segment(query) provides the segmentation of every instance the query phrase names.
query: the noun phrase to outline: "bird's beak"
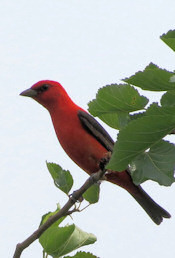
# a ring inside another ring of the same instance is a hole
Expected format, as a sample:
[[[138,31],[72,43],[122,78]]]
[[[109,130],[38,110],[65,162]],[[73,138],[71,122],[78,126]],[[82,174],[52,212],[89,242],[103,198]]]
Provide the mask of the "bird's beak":
[[[37,91],[30,88],[20,93],[21,96],[33,97],[37,96]]]

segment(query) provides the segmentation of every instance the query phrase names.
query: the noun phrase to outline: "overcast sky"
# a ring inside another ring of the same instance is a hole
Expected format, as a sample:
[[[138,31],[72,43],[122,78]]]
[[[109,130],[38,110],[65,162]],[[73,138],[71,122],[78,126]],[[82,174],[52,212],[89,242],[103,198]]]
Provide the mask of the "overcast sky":
[[[47,212],[55,210],[57,201],[64,205],[66,197],[55,187],[45,165],[45,161],[56,162],[66,169],[71,170],[75,181],[74,189],[79,188],[88,176],[70,160],[59,145],[54,132],[48,112],[39,104],[28,98],[19,97],[19,93],[41,79],[49,79],[59,81],[65,88],[75,102],[86,109],[88,102],[94,98],[98,88],[111,83],[119,83],[121,79],[134,74],[137,70],[142,70],[151,62],[171,71],[175,69],[174,54],[158,37],[174,27],[175,21],[175,0],[146,0],[125,0],[121,1],[113,0],[29,0],[0,0],[0,39],[1,117],[0,121],[1,135],[1,158],[0,189],[1,193],[0,234],[1,257],[12,257],[16,244],[30,235],[39,225],[41,216]],[[152,197],[172,214],[172,218],[163,222],[160,226],[156,226],[128,193],[116,186],[108,183],[103,183],[99,203],[90,207],[81,213],[73,215],[74,223],[84,230],[95,234],[99,240],[93,245],[83,248],[102,258],[115,257],[127,258],[174,257],[175,215],[174,195],[175,187],[162,187],[152,182],[147,182],[142,185]],[[42,250],[39,244],[36,242],[23,252],[22,258],[42,257]],[[105,126],[115,140],[117,132]],[[159,95],[156,93],[151,96],[154,101],[158,100]]]

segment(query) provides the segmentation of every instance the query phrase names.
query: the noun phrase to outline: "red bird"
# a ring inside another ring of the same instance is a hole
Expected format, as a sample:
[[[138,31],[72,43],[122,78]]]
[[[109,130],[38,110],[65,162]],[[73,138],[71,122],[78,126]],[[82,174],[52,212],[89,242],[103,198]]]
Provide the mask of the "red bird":
[[[43,80],[35,84],[30,88],[22,92],[20,95],[31,97],[45,107],[50,113],[57,137],[62,147],[72,160],[81,168],[89,174],[99,171],[99,165],[102,158],[106,156],[108,152],[112,152],[114,143],[112,139],[102,126],[89,114],[84,110],[73,102],[63,87],[58,82],[47,80]],[[114,171],[106,173],[106,180],[120,186],[129,192],[142,207],[154,222],[158,225],[162,222],[163,218],[171,218],[170,214],[156,203],[140,186],[136,186],[133,182],[129,172],[127,170],[120,172]]]

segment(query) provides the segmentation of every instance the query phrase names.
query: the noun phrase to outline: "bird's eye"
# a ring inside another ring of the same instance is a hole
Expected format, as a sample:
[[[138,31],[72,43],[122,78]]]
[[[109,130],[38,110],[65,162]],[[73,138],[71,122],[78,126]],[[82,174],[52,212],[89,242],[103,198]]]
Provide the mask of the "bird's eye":
[[[45,85],[42,85],[41,89],[42,91],[46,91],[49,87],[49,85],[47,84],[43,84]]]
[[[39,94],[47,90],[50,86],[49,84],[43,84],[42,86],[37,89],[38,94]]]

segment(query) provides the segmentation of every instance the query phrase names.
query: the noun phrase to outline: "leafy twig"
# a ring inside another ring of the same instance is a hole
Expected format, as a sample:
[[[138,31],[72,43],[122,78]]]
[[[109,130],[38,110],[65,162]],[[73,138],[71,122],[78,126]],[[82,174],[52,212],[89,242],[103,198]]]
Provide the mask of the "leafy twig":
[[[25,240],[22,242],[17,244],[15,252],[13,258],[19,258],[21,255],[24,249],[26,248],[42,235],[42,233],[46,231],[49,227],[59,219],[62,217],[67,215],[67,214],[71,215],[70,214],[77,211],[74,208],[71,212],[70,209],[79,199],[85,191],[93,185],[93,184],[98,182],[103,176],[105,172],[105,169],[102,169],[97,172],[91,175],[85,182],[78,190],[74,191],[67,202],[59,212],[52,216],[43,224],[32,234]]]

